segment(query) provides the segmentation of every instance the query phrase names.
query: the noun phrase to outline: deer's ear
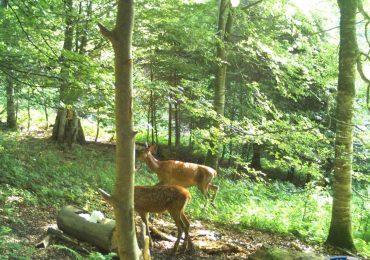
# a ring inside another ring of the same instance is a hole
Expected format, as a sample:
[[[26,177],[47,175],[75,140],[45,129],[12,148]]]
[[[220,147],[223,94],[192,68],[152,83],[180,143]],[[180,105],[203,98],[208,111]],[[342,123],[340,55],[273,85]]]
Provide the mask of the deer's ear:
[[[152,144],[149,148],[149,151],[153,154],[155,154],[157,151],[157,146],[155,143],[153,146]]]

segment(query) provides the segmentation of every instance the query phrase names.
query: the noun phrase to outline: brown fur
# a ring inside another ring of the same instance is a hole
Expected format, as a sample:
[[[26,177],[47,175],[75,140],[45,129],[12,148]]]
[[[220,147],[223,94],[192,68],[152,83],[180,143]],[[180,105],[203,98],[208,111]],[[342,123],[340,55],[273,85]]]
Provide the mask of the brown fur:
[[[169,212],[176,225],[178,230],[178,234],[173,251],[176,252],[183,232],[185,233],[184,246],[183,244],[185,250],[189,244],[192,245],[189,235],[189,230],[190,224],[184,212],[186,205],[191,200],[191,195],[189,191],[183,187],[163,185],[164,186],[135,186],[134,196],[135,210],[140,216],[144,223],[146,224],[147,232],[151,241],[148,224],[148,213],[160,213],[165,211]]]
[[[141,150],[138,155],[138,159],[145,161],[151,170],[153,170],[157,175],[160,181],[157,185],[178,185],[186,188],[192,186],[197,186],[198,188],[204,195],[207,199],[209,196],[208,188],[214,190],[214,194],[212,200],[213,202],[218,192],[218,186],[211,184],[211,182],[217,174],[216,170],[210,167],[193,163],[171,160],[164,161],[160,161],[155,158],[152,153],[156,147],[153,145],[148,148]]]

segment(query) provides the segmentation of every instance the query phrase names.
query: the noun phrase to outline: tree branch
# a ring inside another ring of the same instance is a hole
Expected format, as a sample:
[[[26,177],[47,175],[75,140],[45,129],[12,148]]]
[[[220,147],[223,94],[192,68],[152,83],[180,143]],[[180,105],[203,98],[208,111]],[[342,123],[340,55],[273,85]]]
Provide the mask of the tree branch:
[[[117,204],[115,199],[108,193],[102,189],[99,188],[98,190],[99,192],[102,196],[105,201],[110,205],[114,207],[115,207],[116,203]]]
[[[364,10],[362,0],[358,0],[358,9],[363,16],[366,20],[370,21],[370,15]]]
[[[18,15],[15,10],[14,10],[10,4],[8,4],[8,6],[12,11],[16,18],[18,23],[19,24],[21,29],[24,33],[25,34],[27,39],[36,50],[37,48],[37,50],[48,58],[52,60],[57,60],[47,54],[35,44],[28,33],[23,26],[23,25]]]
[[[102,24],[98,23],[98,24],[101,34],[112,42],[115,41],[115,37],[113,32],[109,30],[104,26]]]
[[[245,11],[246,10],[262,2],[264,0],[259,0],[257,1],[256,1],[250,4],[246,5],[242,7],[241,6],[241,10]]]
[[[364,73],[361,60],[361,56],[365,56],[366,59],[364,60],[370,60],[370,57],[366,54],[361,52],[357,60],[357,69],[361,78],[367,85],[366,102],[368,109],[370,110],[369,104],[370,88],[370,79],[366,77],[365,73]]]

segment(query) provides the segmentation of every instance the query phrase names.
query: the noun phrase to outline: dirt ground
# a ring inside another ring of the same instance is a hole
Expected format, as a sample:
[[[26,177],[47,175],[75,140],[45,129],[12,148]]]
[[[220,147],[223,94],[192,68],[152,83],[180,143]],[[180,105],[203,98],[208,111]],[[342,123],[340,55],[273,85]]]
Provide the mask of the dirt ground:
[[[163,240],[153,237],[154,243],[151,253],[153,259],[177,259],[181,260],[190,259],[246,259],[252,254],[262,247],[276,247],[290,249],[305,252],[312,252],[326,256],[338,253],[328,248],[317,245],[309,245],[299,240],[293,236],[286,236],[250,229],[241,231],[229,227],[225,227],[195,220],[191,221],[191,230],[190,234],[195,247],[195,252],[179,252],[173,256],[172,252],[172,248],[174,244],[176,233],[176,228],[169,217],[165,214],[153,216],[153,226],[160,231],[168,235],[169,240]],[[90,245],[76,241],[72,244],[67,244],[63,241],[53,241],[49,247],[45,248],[35,248],[35,246],[42,238],[45,234],[48,228],[57,228],[56,221],[57,211],[52,208],[38,208],[19,205],[17,216],[18,221],[11,220],[5,217],[0,213],[0,224],[7,226],[12,228],[12,232],[7,235],[7,240],[22,245],[22,249],[19,251],[20,255],[27,255],[27,250],[32,253],[32,259],[78,259],[73,250],[77,252],[85,258],[91,252],[97,250]]]

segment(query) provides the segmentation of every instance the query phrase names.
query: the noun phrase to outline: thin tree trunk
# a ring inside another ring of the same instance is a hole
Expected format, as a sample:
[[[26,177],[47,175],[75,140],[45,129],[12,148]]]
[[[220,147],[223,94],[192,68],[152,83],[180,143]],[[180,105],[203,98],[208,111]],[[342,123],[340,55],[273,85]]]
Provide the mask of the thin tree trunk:
[[[49,127],[49,122],[48,124],[49,118],[47,108],[47,104],[45,100],[43,106],[44,110],[46,122],[46,125],[45,129],[47,130]]]
[[[115,55],[115,108],[117,139],[116,146],[116,178],[113,196],[113,203],[116,222],[116,235],[118,247],[118,251],[120,259],[139,259],[140,253],[136,238],[134,218],[134,177],[135,155],[135,133],[133,128],[132,79],[133,66],[131,49],[132,43],[132,35],[134,19],[134,11],[133,0],[118,0],[118,9],[115,28],[111,31],[100,25],[101,33],[111,41]]]
[[[151,110],[150,108],[151,114],[151,127],[152,125],[151,132],[151,143],[154,144],[155,133],[154,124],[155,126],[154,117],[154,104],[153,91],[151,91],[150,94],[150,106]]]
[[[31,131],[30,130],[31,119],[30,106],[30,91],[28,88],[27,99],[27,107],[28,119],[27,128],[27,132]]]
[[[153,120],[154,124],[153,128],[154,126],[155,140],[156,144],[160,143],[159,142],[158,135],[157,118],[156,107],[156,103],[154,103],[153,114]]]
[[[100,126],[100,110],[98,107],[97,112],[97,127],[95,139],[95,142],[97,142],[99,136]]]
[[[14,89],[13,80],[9,77],[8,77],[6,89],[7,101],[7,127],[10,129],[16,129],[17,125],[16,106],[14,100]]]
[[[88,43],[87,36],[87,31],[89,27],[89,22],[91,17],[92,11],[92,1],[90,0],[87,5],[86,17],[86,21],[84,26],[83,31],[80,42],[79,48],[79,52],[82,54],[84,54],[86,51],[87,41]]]
[[[229,153],[228,166],[230,167],[232,164],[233,147],[233,143],[230,139],[229,148]]]
[[[256,170],[262,170],[261,161],[261,145],[254,143],[253,144],[253,155],[251,165],[251,167],[255,169]]]
[[[147,129],[146,142],[149,143],[150,133],[150,127],[151,111],[151,106],[149,101],[149,103],[147,115]]]
[[[176,151],[178,151],[180,147],[181,129],[180,122],[180,118],[179,105],[177,101],[175,104],[175,147]]]
[[[168,146],[171,152],[172,142],[172,114],[171,93],[170,95],[170,99],[168,109],[168,116],[169,114],[168,121]]]
[[[336,119],[335,161],[333,187],[333,198],[332,217],[328,237],[325,243],[350,250],[355,250],[352,234],[351,217],[351,195],[352,189],[351,185],[352,179],[352,162],[353,146],[352,142],[353,132],[353,106],[355,95],[355,66],[357,58],[356,22],[357,0],[338,0],[341,15],[340,20],[340,40],[339,63],[338,89],[337,96]]]

